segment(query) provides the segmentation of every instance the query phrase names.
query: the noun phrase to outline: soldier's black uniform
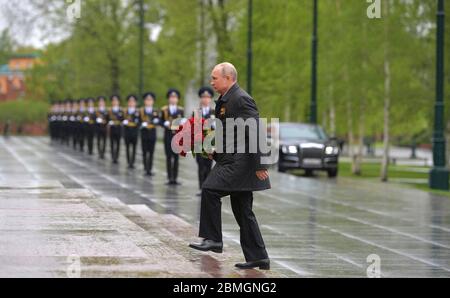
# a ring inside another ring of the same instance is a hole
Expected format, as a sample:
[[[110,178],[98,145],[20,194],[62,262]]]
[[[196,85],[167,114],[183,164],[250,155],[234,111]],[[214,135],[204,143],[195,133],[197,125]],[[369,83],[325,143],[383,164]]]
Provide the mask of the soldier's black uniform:
[[[152,107],[145,107],[145,106],[140,109],[141,127],[141,139],[142,155],[144,167],[146,175],[152,176],[153,158],[154,152],[157,136],[156,126],[161,123],[159,112],[156,108]],[[155,101],[155,95],[150,92],[144,95],[144,100],[150,96]]]
[[[120,141],[122,134],[122,129],[121,124],[123,120],[123,109],[118,106],[116,107],[110,107],[108,114],[108,123],[110,136],[110,146],[111,156],[113,163],[117,163],[118,161],[120,149]]]
[[[138,108],[131,108],[129,107],[125,110],[124,115],[123,125],[124,129],[124,139],[126,147],[126,153],[128,166],[130,169],[134,168],[134,165],[136,153],[136,149],[138,138],[139,129],[140,121],[140,114]],[[127,101],[133,100],[137,101],[137,98],[134,96],[129,96]]]
[[[57,111],[57,103],[54,101],[52,101],[52,103],[50,111],[49,111],[47,116],[48,124],[48,129],[51,141],[55,141],[56,139]]]
[[[76,128],[75,132],[77,137],[76,136],[77,141],[75,142],[79,145],[79,149],[82,153],[84,150],[85,140],[87,128],[87,112],[85,106],[85,101],[86,100],[83,99],[79,100],[79,110],[76,116]]]
[[[58,103],[57,112],[56,110],[55,118],[56,118],[54,131],[56,140],[58,140],[58,142],[62,142],[62,138],[63,134],[62,130],[63,128],[63,123],[62,119],[64,111],[64,108],[65,102],[60,100]]]
[[[75,100],[74,100],[72,104],[72,109],[70,113],[69,120],[69,128],[72,141],[73,150],[74,149],[76,149],[78,144],[79,138],[79,132],[81,124],[79,115],[79,101]]]
[[[105,104],[105,106],[100,106],[100,101],[102,101],[106,104],[106,99],[104,97],[100,97],[98,98],[99,106],[96,110],[96,128],[97,144],[97,148],[100,159],[104,159],[105,149],[106,149],[107,129],[108,115],[108,111]]]
[[[70,144],[70,140],[72,136],[72,124],[71,120],[72,112],[72,100],[68,99],[67,99],[64,104],[64,108],[61,114],[61,123],[60,127],[61,135],[60,140],[61,138],[61,143],[66,145],[69,146]]]
[[[86,111],[86,113],[84,117],[84,124],[85,122],[84,129],[87,142],[89,156],[93,154],[94,142],[95,133],[96,125],[96,112],[94,104],[95,102],[94,98],[90,98],[86,101],[88,101],[88,105],[89,105]]]
[[[176,132],[175,128],[172,125],[174,120],[178,118],[180,119],[184,117],[184,108],[177,106],[164,106],[161,110],[161,121],[164,127],[164,148],[166,156],[166,166],[167,170],[168,184],[178,184],[177,180],[178,172],[178,167],[179,155],[172,150],[171,146],[172,138],[175,136]],[[179,97],[179,91],[172,89],[168,91],[167,97],[175,95]]]

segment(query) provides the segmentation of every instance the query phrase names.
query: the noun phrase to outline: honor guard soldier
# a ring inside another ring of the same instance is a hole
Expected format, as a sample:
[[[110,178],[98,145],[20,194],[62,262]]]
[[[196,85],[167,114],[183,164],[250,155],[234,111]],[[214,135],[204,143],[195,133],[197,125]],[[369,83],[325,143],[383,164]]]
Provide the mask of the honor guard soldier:
[[[71,120],[72,114],[72,100],[70,99],[66,99],[64,103],[64,107],[61,118],[61,143],[66,145],[69,146],[70,144],[70,139],[72,136],[72,124]]]
[[[214,110],[210,106],[214,94],[213,90],[209,87],[204,87],[199,90],[198,94],[200,98],[200,108],[199,112],[201,113],[200,116],[205,119],[215,119]],[[198,165],[198,169],[199,187],[201,189],[203,183],[210,172],[212,167],[212,160],[203,157],[199,154],[196,154],[196,160]],[[198,193],[199,197],[202,193]],[[215,126],[212,123],[211,127]]]
[[[124,131],[124,137],[126,148],[126,152],[128,167],[129,169],[133,169],[135,160],[136,152],[136,147],[138,139],[138,135],[140,122],[140,114],[137,108],[137,98],[133,95],[129,95],[127,98],[128,106],[126,110],[125,110],[123,123]]]
[[[57,115],[58,104],[56,101],[52,101],[50,110],[47,116],[48,122],[48,129],[51,141],[55,141],[56,137],[55,128],[56,127]]]
[[[98,107],[96,111],[96,128],[97,144],[97,148],[99,155],[100,159],[104,159],[104,157],[106,146],[107,130],[107,126],[108,112],[106,106],[106,98],[102,96],[101,96],[97,98],[98,102]]]
[[[85,128],[85,133],[87,141],[88,151],[89,155],[93,154],[94,141],[95,133],[96,116],[95,103],[95,99],[93,98],[88,98],[87,101],[87,110],[86,114],[84,118]]]
[[[79,147],[80,151],[83,152],[84,150],[85,139],[86,129],[87,112],[86,107],[86,103],[85,99],[80,99],[79,102],[79,111],[77,117],[78,124],[77,135],[77,140]]]
[[[153,158],[154,151],[157,137],[156,126],[160,124],[159,113],[157,109],[153,107],[156,98],[154,93],[150,92],[143,95],[144,103],[144,107],[140,108],[141,128],[141,142],[143,162],[146,176],[152,176]]]
[[[62,121],[64,110],[65,101],[59,100],[58,102],[56,114],[56,119],[55,136],[58,141],[62,142],[62,138],[63,134],[62,130],[63,126],[63,121]]]
[[[175,185],[180,184],[177,182],[178,170],[178,161],[179,157],[177,153],[173,152],[171,147],[171,143],[172,139],[176,133],[177,127],[174,126],[173,123],[175,119],[183,119],[184,115],[184,111],[183,108],[177,105],[180,95],[179,91],[175,89],[169,89],[167,96],[169,105],[162,108],[161,113],[161,120],[164,127],[164,146],[166,157],[166,162],[168,182],[167,184],[171,185]]]
[[[69,121],[69,126],[70,133],[72,140],[73,149],[77,150],[76,149],[78,142],[78,138],[79,122],[77,119],[79,110],[79,101],[77,100],[73,100],[71,107],[71,111]]]
[[[118,163],[119,154],[120,150],[121,128],[121,124],[123,120],[123,112],[120,106],[120,97],[117,95],[113,95],[111,98],[111,107],[108,114],[108,124],[110,132],[110,145],[111,157],[114,164]]]

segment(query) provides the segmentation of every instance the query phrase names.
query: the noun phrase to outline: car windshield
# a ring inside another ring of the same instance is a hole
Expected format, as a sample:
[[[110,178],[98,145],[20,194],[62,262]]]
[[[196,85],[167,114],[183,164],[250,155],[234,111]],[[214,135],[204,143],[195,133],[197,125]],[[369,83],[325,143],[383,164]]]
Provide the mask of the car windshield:
[[[317,126],[309,125],[280,125],[280,135],[281,139],[307,139],[324,140],[328,138],[326,134],[321,127]]]

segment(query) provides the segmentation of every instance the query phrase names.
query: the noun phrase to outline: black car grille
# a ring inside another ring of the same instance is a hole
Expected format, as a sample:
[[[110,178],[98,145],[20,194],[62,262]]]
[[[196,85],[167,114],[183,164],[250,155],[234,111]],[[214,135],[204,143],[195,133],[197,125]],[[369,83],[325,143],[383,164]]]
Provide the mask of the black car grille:
[[[303,158],[322,158],[323,156],[323,149],[313,148],[301,148],[300,151],[300,157]]]

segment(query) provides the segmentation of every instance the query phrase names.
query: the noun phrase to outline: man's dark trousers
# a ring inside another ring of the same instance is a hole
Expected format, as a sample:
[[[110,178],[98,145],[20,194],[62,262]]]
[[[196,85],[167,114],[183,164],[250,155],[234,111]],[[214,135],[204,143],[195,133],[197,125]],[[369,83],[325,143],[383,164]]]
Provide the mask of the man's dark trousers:
[[[268,256],[261,233],[260,232],[256,218],[252,210],[253,194],[251,191],[238,191],[230,192],[203,188],[202,192],[200,222],[199,237],[219,242],[222,242],[221,213],[221,198],[230,195],[232,210],[235,218],[240,228],[240,242],[246,261],[254,261],[268,258]]]

